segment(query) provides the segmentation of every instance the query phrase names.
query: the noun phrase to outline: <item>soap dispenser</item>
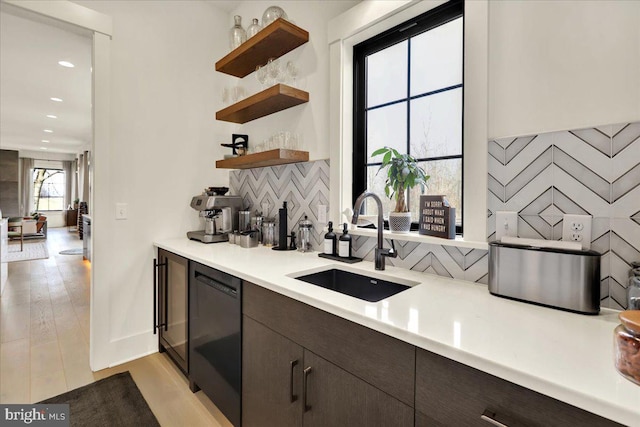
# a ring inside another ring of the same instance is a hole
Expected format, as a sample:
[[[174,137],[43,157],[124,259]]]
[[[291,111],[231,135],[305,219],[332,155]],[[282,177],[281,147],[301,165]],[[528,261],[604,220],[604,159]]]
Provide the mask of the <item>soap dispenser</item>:
[[[351,258],[352,254],[351,255],[352,249],[352,239],[348,232],[348,224],[344,222],[343,227],[343,234],[339,237],[338,251],[338,255],[343,258]]]
[[[328,232],[325,234],[324,239],[323,253],[327,255],[333,255],[333,256],[337,255],[337,237],[333,230],[333,222],[329,220],[328,225]]]

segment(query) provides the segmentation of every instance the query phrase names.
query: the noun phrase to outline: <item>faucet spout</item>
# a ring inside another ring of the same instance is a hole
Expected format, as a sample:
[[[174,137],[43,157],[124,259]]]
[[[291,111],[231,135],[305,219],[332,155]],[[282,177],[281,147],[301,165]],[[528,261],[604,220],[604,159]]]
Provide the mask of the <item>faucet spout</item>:
[[[385,270],[385,257],[390,257],[394,258],[397,257],[397,252],[393,249],[385,249],[383,246],[383,230],[384,226],[382,201],[376,194],[369,192],[363,192],[356,200],[354,207],[354,213],[352,217],[352,224],[357,224],[360,211],[363,203],[366,198],[369,197],[373,198],[376,203],[378,213],[377,230],[377,246],[375,250],[375,270]]]

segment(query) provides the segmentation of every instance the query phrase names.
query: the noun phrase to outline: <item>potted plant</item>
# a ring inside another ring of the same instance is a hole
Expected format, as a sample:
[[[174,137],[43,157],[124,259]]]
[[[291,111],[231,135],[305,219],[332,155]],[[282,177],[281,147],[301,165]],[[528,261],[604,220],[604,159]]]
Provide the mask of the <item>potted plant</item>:
[[[74,201],[74,209],[78,209],[79,199],[80,198],[76,198]]]
[[[391,231],[398,232],[409,232],[411,224],[411,214],[406,203],[406,191],[420,184],[423,190],[430,177],[425,172],[418,164],[415,158],[408,154],[403,154],[392,148],[386,146],[373,152],[372,157],[383,155],[382,163],[378,171],[378,174],[382,169],[387,168],[387,178],[385,182],[385,195],[391,199],[395,197],[396,205],[394,211],[390,212],[389,217],[389,227]]]

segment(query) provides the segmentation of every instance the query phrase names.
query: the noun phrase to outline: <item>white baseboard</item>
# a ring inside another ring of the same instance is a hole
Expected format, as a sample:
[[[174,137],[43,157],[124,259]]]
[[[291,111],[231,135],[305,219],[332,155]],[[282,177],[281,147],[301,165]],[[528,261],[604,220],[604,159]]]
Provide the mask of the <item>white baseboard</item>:
[[[148,332],[144,332],[138,334],[119,339],[113,340],[109,343],[109,353],[111,356],[108,361],[108,366],[100,367],[95,367],[96,370],[112,367],[158,352],[158,337]]]

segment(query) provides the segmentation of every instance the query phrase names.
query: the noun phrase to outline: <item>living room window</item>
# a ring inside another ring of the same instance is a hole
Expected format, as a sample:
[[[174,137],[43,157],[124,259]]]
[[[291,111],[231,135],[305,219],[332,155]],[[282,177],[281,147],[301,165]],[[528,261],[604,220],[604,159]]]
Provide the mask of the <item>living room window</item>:
[[[371,191],[381,196],[385,212],[393,211],[394,203],[384,196],[385,172],[378,173],[381,157],[372,158],[371,154],[380,147],[389,146],[415,157],[430,177],[426,194],[444,194],[456,210],[457,232],[462,233],[463,84],[463,1],[452,1],[427,12],[372,38],[354,46],[354,79],[353,200],[364,191]],[[416,187],[407,194],[408,205],[417,228],[420,188]],[[373,202],[368,198],[367,212]]]
[[[65,172],[61,169],[33,168],[33,194],[34,200],[33,207],[35,212],[44,211],[60,211],[64,209],[65,183]]]

